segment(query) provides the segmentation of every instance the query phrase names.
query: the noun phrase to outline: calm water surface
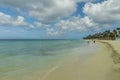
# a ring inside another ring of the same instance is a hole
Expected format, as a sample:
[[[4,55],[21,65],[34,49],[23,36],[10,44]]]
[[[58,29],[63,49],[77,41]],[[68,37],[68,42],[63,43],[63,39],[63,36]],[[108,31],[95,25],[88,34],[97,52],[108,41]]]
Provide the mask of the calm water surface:
[[[50,69],[56,66],[57,65],[63,65],[61,64],[65,63],[65,59],[69,59],[70,57],[74,59],[75,58],[79,58],[83,55],[91,55],[96,49],[96,45],[92,44],[90,44],[88,45],[85,41],[81,40],[1,40],[0,43],[0,80],[19,80],[24,80],[24,75],[28,76],[27,75],[35,74],[34,76],[41,73],[40,77],[44,76],[43,75],[42,73],[44,73],[48,71]],[[25,79],[27,80],[27,78]],[[22,78],[23,76],[23,79]]]

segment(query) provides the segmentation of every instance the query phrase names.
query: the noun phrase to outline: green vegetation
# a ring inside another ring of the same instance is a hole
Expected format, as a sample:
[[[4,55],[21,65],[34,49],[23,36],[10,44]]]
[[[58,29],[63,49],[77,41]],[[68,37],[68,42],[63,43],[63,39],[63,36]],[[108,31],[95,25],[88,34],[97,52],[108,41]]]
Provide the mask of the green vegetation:
[[[88,35],[87,37],[84,37],[84,39],[93,39],[106,40],[116,40],[116,37],[118,37],[117,32],[117,30],[111,30],[113,31],[107,30],[101,33],[96,33],[92,35]]]

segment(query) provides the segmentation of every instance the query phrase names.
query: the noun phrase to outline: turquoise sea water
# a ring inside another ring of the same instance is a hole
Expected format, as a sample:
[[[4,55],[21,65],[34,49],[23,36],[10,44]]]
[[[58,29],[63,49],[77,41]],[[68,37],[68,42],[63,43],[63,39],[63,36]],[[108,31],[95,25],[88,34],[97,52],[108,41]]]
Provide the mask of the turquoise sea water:
[[[115,39],[118,41],[120,41],[120,37]]]
[[[97,45],[93,44],[94,43],[88,44],[82,40],[1,40],[0,43],[0,80],[34,80],[35,75],[36,76],[38,76],[39,73],[39,77],[42,78],[47,71],[48,71],[57,65],[61,65],[65,63],[65,62],[69,62],[69,59],[76,59],[83,58],[80,56],[88,56],[92,54],[93,52],[97,50]],[[30,75],[34,76],[29,79],[27,76],[32,76]]]

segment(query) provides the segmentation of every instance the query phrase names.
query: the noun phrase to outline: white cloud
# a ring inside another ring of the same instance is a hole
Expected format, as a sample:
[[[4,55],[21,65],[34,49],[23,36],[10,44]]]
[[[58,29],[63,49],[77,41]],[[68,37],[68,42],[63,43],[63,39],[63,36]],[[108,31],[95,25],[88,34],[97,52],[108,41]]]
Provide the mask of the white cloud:
[[[11,16],[5,14],[1,12],[0,13],[0,23],[1,25],[4,24],[8,23],[9,24],[11,20]]]
[[[48,34],[52,36],[57,36],[61,34],[61,32],[57,30],[56,30],[53,28],[52,28],[48,25],[47,24],[45,29]]]
[[[101,3],[93,4],[94,3],[89,3],[85,4],[84,8],[82,9],[84,9],[84,13],[91,18],[97,23],[104,24],[109,24],[115,22],[119,22],[120,20],[120,0],[107,0]]]
[[[36,27],[40,27],[45,26],[40,22],[34,22],[34,24]]]
[[[31,17],[33,17],[43,22],[48,23],[53,22],[59,20],[64,17],[66,17],[70,15],[74,12],[76,11],[77,7],[77,2],[86,2],[95,1],[93,0],[1,0],[0,3],[1,6],[7,6],[15,8],[20,11],[20,9],[25,9]]]
[[[12,22],[11,23],[15,26],[23,26],[27,25],[27,24],[24,19],[24,18],[25,17],[19,16],[18,15],[17,20],[12,20]]]
[[[76,16],[74,16],[72,17],[67,20],[62,20],[58,23],[55,25],[55,26],[61,30],[66,31],[77,31],[81,32],[86,31],[92,28],[96,28],[95,27],[97,28],[98,24],[94,23],[91,19],[86,16],[87,17],[82,18],[79,16],[74,17]]]
[[[28,24],[24,21],[24,17],[20,16],[16,16],[18,17],[16,19],[12,17],[9,15],[5,14],[1,12],[0,13],[0,25],[6,25],[19,26],[24,26]]]
[[[5,26],[22,26],[30,28],[35,28],[35,26],[26,22],[23,16],[18,16],[15,18],[7,14],[0,12],[0,25]]]
[[[93,2],[97,0],[75,0],[73,1],[80,2]]]
[[[119,22],[120,20],[120,0],[107,0],[100,3],[91,3],[92,1],[96,1],[94,0],[28,0],[30,1],[26,0],[3,0],[0,2],[0,6],[6,6],[12,8],[17,8],[15,9],[22,13],[22,9],[23,9],[27,12],[24,12],[30,16],[28,17],[34,17],[37,21],[38,22],[28,23],[26,22],[24,18],[25,17],[19,16],[17,18],[13,18],[12,16],[5,14],[1,12],[0,13],[0,25],[4,25],[21,26],[28,26],[31,28],[40,27],[44,26],[46,31],[51,35],[57,35],[65,33],[63,32],[72,31],[78,31],[80,32],[90,30],[96,30],[103,27],[107,26],[111,26],[109,24],[113,23],[114,22]],[[79,2],[86,2],[85,7],[84,5],[83,11],[85,15],[85,17],[76,16],[70,17],[66,20],[61,20],[62,18],[70,16],[73,13],[77,10],[77,3]],[[51,28],[50,23],[54,22],[55,21],[60,21],[57,23],[55,23],[55,28],[53,25]],[[48,23],[47,25],[44,23]]]
[[[33,16],[37,18],[37,19],[42,21],[48,23],[58,20],[66,16],[68,16],[74,12],[75,10],[76,12],[76,5],[73,1],[67,0],[52,0],[49,5],[49,7],[47,3],[47,5],[43,3],[39,4],[35,6],[34,7],[36,8],[30,11],[29,12],[30,16]],[[42,8],[41,6],[42,4]]]
[[[92,19],[87,16],[83,17],[77,16],[73,16],[71,17],[66,20],[62,20],[55,24],[55,27],[53,28],[49,25],[44,26],[46,27],[46,32],[47,30],[48,34],[53,35],[60,35],[68,33],[66,32],[72,32],[70,31],[77,32],[75,31],[79,32],[92,31],[97,31],[101,29],[102,27],[100,26],[106,26],[106,24],[102,25],[99,24],[94,22]]]

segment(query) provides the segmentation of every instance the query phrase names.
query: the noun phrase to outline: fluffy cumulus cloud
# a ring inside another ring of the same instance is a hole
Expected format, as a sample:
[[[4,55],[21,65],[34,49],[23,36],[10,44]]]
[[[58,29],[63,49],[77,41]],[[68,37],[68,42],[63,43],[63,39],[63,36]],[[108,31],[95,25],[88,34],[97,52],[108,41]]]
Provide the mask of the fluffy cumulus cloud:
[[[55,24],[55,28],[51,28],[50,26],[48,27],[46,27],[46,31],[51,35],[62,35],[68,32],[80,32],[78,33],[82,32],[93,31],[97,31],[101,28],[99,27],[104,25],[101,25],[97,23],[96,23],[91,19],[87,16],[83,17],[78,16],[74,16],[72,17],[71,17],[66,20],[62,20]]]
[[[9,15],[2,12],[0,12],[0,26],[14,26],[15,27],[20,26],[30,28],[35,28],[35,26],[39,25],[37,24],[38,25],[28,23],[28,22],[24,20],[26,19],[22,16],[13,17]]]
[[[116,0],[107,0],[105,1],[104,1],[100,3],[92,3],[90,2],[86,3],[84,7],[83,6],[83,11],[85,15],[84,17],[76,16],[76,17],[74,16],[66,20],[61,20],[58,24],[57,22],[56,27],[60,29],[60,30],[69,31],[67,30],[72,31],[79,31],[81,32],[89,30],[90,32],[90,30],[93,31],[93,30],[97,31],[103,28],[111,27],[112,22],[113,23],[120,22],[120,4],[119,6],[120,1]]]
[[[37,20],[40,20],[44,22],[49,23],[54,21],[59,20],[64,17],[67,16],[68,16],[74,12],[75,10],[76,12],[76,5],[73,1],[67,0],[52,0],[52,2],[51,0],[49,4],[47,4],[44,2],[37,5],[35,5],[32,7],[36,9],[34,9],[29,11],[29,15],[35,17],[39,19]]]
[[[36,27],[40,27],[45,26],[40,22],[34,22],[34,24]]]
[[[60,33],[60,32],[55,30],[55,29],[48,27],[46,27],[46,30],[48,34],[53,36],[61,34]]]
[[[59,20],[64,17],[66,17],[70,15],[74,12],[75,12],[77,8],[76,5],[77,7],[77,2],[83,2],[94,1],[92,0],[2,0],[0,3],[1,6],[7,6],[16,8],[17,10],[24,9],[28,12],[29,16],[33,17],[43,22],[48,23]]]
[[[115,22],[119,22],[120,20],[120,0],[107,0],[101,3],[93,4],[94,3],[89,3],[85,4],[84,11],[85,14],[90,17],[97,23],[103,24],[107,24]]]
[[[58,23],[56,25],[57,28],[64,31],[79,31],[81,32],[89,30],[90,32],[90,30],[94,31],[93,30],[97,31],[101,29],[102,28],[111,27],[111,25],[110,24],[118,22],[120,22],[120,4],[119,6],[120,1],[116,0],[107,0],[100,3],[97,3],[87,2],[83,8],[83,11],[85,15],[84,17],[77,16],[75,17],[76,16],[70,17],[70,18],[66,20],[62,20]]]
[[[73,0],[76,2],[95,2],[97,0]]]
[[[58,23],[55,25],[59,30],[66,31],[77,31],[81,32],[82,31],[86,31],[93,28],[94,27],[95,28],[96,27],[97,29],[98,24],[92,21],[92,19],[90,19],[90,18],[86,16],[83,18],[82,18],[79,16],[74,16],[72,17],[67,20],[62,20]]]
[[[9,15],[5,14],[1,12],[0,13],[0,25],[6,25],[19,26],[24,26],[28,24],[24,21],[24,17],[20,16],[16,16],[18,17],[16,19],[12,17]]]
[[[23,16],[25,16],[26,15],[20,16],[19,15],[15,18],[7,14],[0,12],[0,25],[4,25],[21,26],[28,26],[32,28],[37,27],[44,27],[47,32],[52,35],[52,34],[54,35],[63,34],[64,32],[71,31],[80,31],[78,32],[84,31],[98,29],[102,26],[105,27],[105,26],[109,26],[109,24],[116,22],[120,22],[120,0],[106,0],[102,2],[95,3],[91,3],[96,0],[1,0],[0,3],[0,7],[5,7],[14,8],[14,10],[19,10],[22,14],[24,10],[25,12],[30,18],[34,18],[36,20],[32,23],[28,23],[27,20],[26,22]],[[72,14],[77,11],[77,3],[79,2],[85,2],[85,6],[83,8],[84,17],[78,16],[69,16]],[[50,24],[54,24],[56,26],[51,26]],[[66,17],[68,17],[68,19],[62,19]]]

